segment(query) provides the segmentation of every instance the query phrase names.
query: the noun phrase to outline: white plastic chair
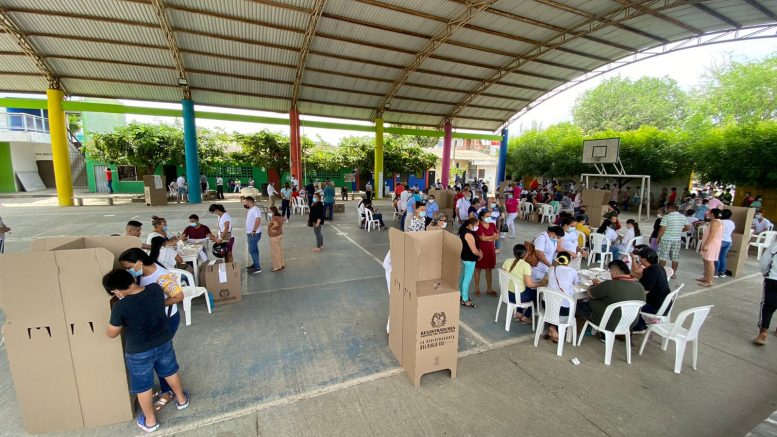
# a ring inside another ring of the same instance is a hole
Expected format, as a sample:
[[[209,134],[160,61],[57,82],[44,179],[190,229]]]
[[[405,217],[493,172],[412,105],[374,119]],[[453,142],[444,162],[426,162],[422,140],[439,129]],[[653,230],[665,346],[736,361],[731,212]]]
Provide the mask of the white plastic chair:
[[[695,240],[696,242],[696,251],[699,253],[702,245],[702,241],[705,230],[707,229],[709,225],[702,225],[704,226],[699,226],[697,227]]]
[[[777,231],[764,231],[756,236],[755,242],[749,243],[749,247],[757,247],[757,260],[760,261],[763,251],[771,246],[777,237]],[[746,253],[746,257],[748,257],[747,253],[749,252],[749,249]]]
[[[308,204],[307,203],[307,199],[302,197],[298,197],[297,200],[296,205],[296,209],[298,214],[303,215],[310,212],[310,208]]]
[[[179,269],[169,269],[170,272],[176,275],[184,293],[183,307],[185,315],[185,322],[186,326],[191,325],[191,305],[194,298],[205,295],[205,297],[208,313],[212,313],[212,309],[206,288],[204,287],[194,286],[195,283],[193,275],[187,271]],[[182,277],[185,277],[190,285],[183,285]]]
[[[607,366],[611,364],[612,352],[616,335],[624,335],[626,342],[626,349],[627,363],[631,365],[631,343],[630,328],[638,316],[641,309],[645,302],[637,300],[630,300],[609,305],[605,310],[604,314],[598,326],[589,320],[585,322],[578,340],[578,347],[582,342],[587,327],[591,326],[593,330],[602,332],[605,336],[605,355],[604,362]],[[613,331],[606,330],[610,318],[616,309],[620,309],[621,317]]]
[[[541,214],[541,218],[540,223],[546,222],[551,225],[555,220],[555,215],[553,206],[548,204],[541,204],[540,206]]]
[[[675,274],[674,269],[669,266],[664,266],[664,268],[667,278],[669,278],[671,279],[674,275]]]
[[[534,205],[530,202],[524,202],[521,204],[522,218],[524,220],[528,220],[529,217],[534,210]]]
[[[371,210],[364,208],[365,218],[365,227],[368,233],[374,228],[380,230],[380,221],[375,219]]]
[[[498,321],[500,309],[503,302],[506,306],[506,311],[505,330],[509,332],[514,313],[516,308],[523,308],[521,309],[531,308],[532,330],[535,330],[535,316],[534,305],[532,301],[523,302],[520,297],[520,293],[515,293],[516,304],[509,301],[509,285],[512,283],[514,289],[518,289],[517,280],[506,271],[500,268],[498,268],[500,291],[500,297],[496,311],[495,323]]]
[[[674,308],[674,304],[678,297],[681,290],[684,286],[684,283],[666,296],[660,307],[655,314],[649,313],[644,311],[640,311],[640,315],[648,319],[658,319],[660,323],[665,323],[670,321],[672,309]]]
[[[588,265],[590,266],[592,260],[596,258],[596,254],[600,256],[600,268],[604,268],[606,259],[608,258],[612,261],[613,254],[610,250],[611,242],[604,234],[592,233],[591,236],[591,250],[588,259]]]
[[[573,346],[577,343],[577,324],[574,316],[576,308],[576,300],[564,293],[553,290],[547,287],[541,287],[538,289],[537,302],[537,311],[539,318],[535,335],[534,346],[537,347],[540,336],[544,329],[544,324],[547,323],[557,326],[559,337],[557,349],[557,356],[562,356],[567,329],[571,329],[571,338],[567,338]],[[560,316],[561,303],[565,300],[569,302],[569,316]],[[543,309],[542,301],[545,304]]]
[[[675,363],[674,372],[678,374],[681,372],[685,350],[688,342],[692,342],[693,348],[692,366],[695,371],[697,367],[699,332],[713,305],[709,305],[688,309],[681,312],[673,323],[663,323],[650,325],[640,348],[639,354],[642,355],[651,333],[656,333],[662,337],[662,350],[666,351],[669,340],[674,341],[676,346]],[[685,321],[689,316],[693,316],[688,329],[684,328]]]

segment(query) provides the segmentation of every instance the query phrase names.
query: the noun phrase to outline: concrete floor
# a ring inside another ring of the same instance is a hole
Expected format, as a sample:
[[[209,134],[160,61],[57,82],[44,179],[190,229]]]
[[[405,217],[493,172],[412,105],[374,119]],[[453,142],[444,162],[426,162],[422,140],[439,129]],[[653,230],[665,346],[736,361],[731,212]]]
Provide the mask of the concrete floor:
[[[479,308],[463,311],[458,378],[451,380],[446,371],[423,377],[421,389],[415,389],[388,350],[385,331],[388,303],[382,260],[388,248],[387,232],[367,233],[357,228],[351,201],[345,214],[336,214],[334,224],[324,226],[325,250],[321,255],[310,252],[315,238],[303,219],[294,216],[285,231],[286,271],[270,274],[268,240],[261,240],[264,273],[244,277],[244,299],[238,304],[219,306],[208,316],[203,303],[194,304],[192,326],[182,326],[174,340],[185,386],[193,395],[189,410],[163,409],[159,435],[201,436],[458,435],[648,435],[721,436],[744,435],[777,409],[777,337],[764,349],[752,346],[760,297],[760,281],[753,256],[740,277],[718,280],[716,287],[700,290],[694,285],[702,266],[695,252],[684,250],[677,283],[686,283],[676,310],[707,304],[716,305],[702,332],[698,370],[691,369],[689,352],[682,375],[673,374],[674,350],[663,351],[652,341],[642,357],[634,354],[632,365],[626,364],[624,343],[616,343],[612,366],[603,365],[604,345],[588,337],[579,348],[566,345],[563,358],[555,356],[555,345],[544,340],[534,349],[531,328],[514,323],[509,333],[493,320],[497,299],[490,297],[475,298]],[[59,209],[51,199],[16,199],[0,199],[0,215],[13,230],[7,243],[7,252],[24,251],[32,239],[56,235],[97,235],[121,232],[125,222],[133,218],[148,224],[151,214],[167,217],[171,230],[183,229],[191,212],[198,213],[205,224],[215,225],[205,205],[172,205],[157,209],[134,204]],[[0,436],[25,435],[6,357],[0,353]],[[70,436],[137,435],[140,431],[131,423],[60,434]],[[543,227],[520,222],[516,241],[507,240],[499,263],[510,255],[509,245],[535,236]],[[236,200],[224,203],[236,221],[235,232],[240,235],[245,214]],[[237,261],[246,260],[244,241],[238,237],[235,250]],[[569,362],[572,357],[580,358],[580,367]],[[380,209],[391,210],[387,202]]]

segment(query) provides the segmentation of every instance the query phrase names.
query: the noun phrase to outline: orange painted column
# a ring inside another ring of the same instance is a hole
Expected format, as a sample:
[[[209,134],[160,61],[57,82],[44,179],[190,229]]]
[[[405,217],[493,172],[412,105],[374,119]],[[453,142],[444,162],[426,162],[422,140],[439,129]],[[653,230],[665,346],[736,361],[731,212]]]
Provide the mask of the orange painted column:
[[[290,112],[290,174],[295,177],[300,181],[300,185],[304,185],[304,176],[302,173],[302,156],[300,132],[299,112],[296,108],[292,108]]]

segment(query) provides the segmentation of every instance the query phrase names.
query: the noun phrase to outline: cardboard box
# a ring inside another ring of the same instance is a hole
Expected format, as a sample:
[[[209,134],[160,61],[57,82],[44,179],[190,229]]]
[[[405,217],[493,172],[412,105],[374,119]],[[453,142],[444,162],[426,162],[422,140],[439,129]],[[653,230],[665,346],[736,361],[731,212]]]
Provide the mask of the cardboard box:
[[[30,433],[48,432],[99,426],[133,420],[133,411],[127,381],[121,339],[108,339],[104,332],[110,316],[109,297],[101,285],[102,276],[114,268],[118,254],[132,247],[141,247],[140,239],[133,237],[61,237],[33,241],[33,253],[8,254],[0,256],[0,302],[7,318],[5,329],[10,364],[25,426]]]
[[[586,206],[586,207],[602,205],[606,205],[610,200],[612,192],[604,190],[587,189],[583,189],[581,199],[581,204]]]
[[[586,213],[589,219],[589,225],[595,227],[600,226],[603,221],[603,216],[608,209],[608,205],[592,205],[590,206],[586,206]]]
[[[419,233],[405,233],[392,229],[390,235],[392,266],[392,292],[389,309],[391,322],[389,346],[413,383],[419,387],[422,375],[439,370],[450,369],[452,378],[456,376],[458,343],[459,297],[457,286],[460,269],[461,240],[455,235],[442,231],[430,231]]]
[[[168,201],[168,194],[165,175],[146,175],[143,177],[144,185],[144,191],[146,203],[147,206],[166,206]]]
[[[220,304],[226,304],[240,302],[242,299],[242,289],[240,265],[236,262],[226,263],[222,260],[211,260],[210,262],[201,266],[199,274],[200,285],[205,287],[214,297],[214,302]]]
[[[735,224],[735,229],[732,235],[732,244],[726,258],[726,266],[731,275],[736,277],[739,271],[743,269],[749,247],[750,228],[755,214],[755,209],[742,207],[730,206],[725,208],[732,211],[731,219]]]

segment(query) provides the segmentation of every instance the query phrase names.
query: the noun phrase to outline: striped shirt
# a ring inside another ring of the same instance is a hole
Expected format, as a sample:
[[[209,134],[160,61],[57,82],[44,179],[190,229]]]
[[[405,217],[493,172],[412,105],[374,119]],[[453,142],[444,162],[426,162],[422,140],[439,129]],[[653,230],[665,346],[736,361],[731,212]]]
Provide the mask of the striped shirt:
[[[676,211],[668,214],[663,217],[660,223],[660,226],[665,228],[661,239],[667,241],[679,241],[682,235],[683,229],[688,223],[685,216]]]

